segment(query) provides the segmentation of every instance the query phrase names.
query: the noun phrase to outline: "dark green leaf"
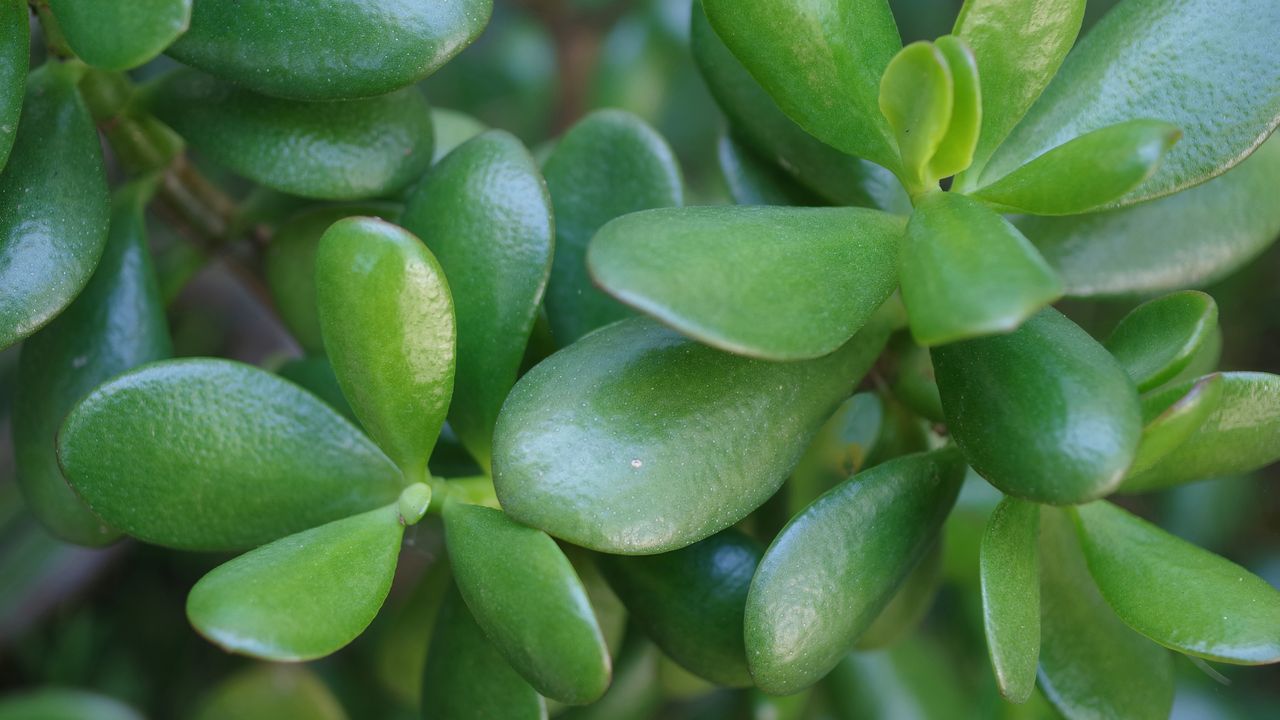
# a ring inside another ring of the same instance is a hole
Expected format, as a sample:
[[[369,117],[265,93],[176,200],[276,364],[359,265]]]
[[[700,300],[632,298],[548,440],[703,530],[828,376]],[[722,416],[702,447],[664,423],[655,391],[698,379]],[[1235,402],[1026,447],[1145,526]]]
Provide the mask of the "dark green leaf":
[[[1184,382],[1163,390],[1154,392],[1142,398],[1144,425],[1143,432],[1137,455],[1129,471],[1130,475],[1138,474],[1152,467],[1171,452],[1180,446],[1199,429],[1222,402],[1225,384],[1221,375],[1215,373],[1199,379],[1188,387]]]
[[[743,205],[815,207],[827,204],[782,170],[760,157],[748,147],[740,143],[728,134],[720,136],[717,145],[717,156],[719,167],[728,187],[729,193],[735,204]]]
[[[1029,699],[1034,689],[1041,642],[1040,613],[1039,505],[1007,496],[994,510],[988,522],[981,544],[980,567],[984,628],[991,661],[1000,693],[1011,702],[1022,703]]]
[[[431,639],[445,595],[454,587],[446,554],[440,554],[435,558],[418,579],[408,596],[381,627],[376,653],[376,674],[383,685],[397,697],[412,707],[420,706],[423,674]]]
[[[918,41],[903,48],[886,67],[879,88],[878,106],[895,134],[904,184],[913,196],[927,190],[936,179],[929,172],[929,164],[948,132],[954,103],[954,88],[946,57],[930,42]]]
[[[86,691],[52,687],[26,691],[0,697],[0,720],[143,720],[142,716],[132,708],[111,697]]]
[[[938,592],[942,577],[942,540],[940,536],[927,551],[924,556],[905,578],[892,598],[867,629],[859,637],[854,646],[859,650],[873,650],[893,645],[914,630],[929,610]]]
[[[0,0],[0,170],[4,169],[15,139],[23,103],[29,63],[29,41],[30,11],[25,0]]]
[[[773,360],[808,359],[832,353],[858,331],[895,289],[903,219],[866,208],[692,207],[659,209],[631,214],[608,223],[594,238],[587,261],[597,283],[613,295],[702,342],[732,353]]]
[[[344,720],[349,717],[332,693],[318,677],[303,665],[264,664],[243,670],[218,684],[202,702],[193,720]]]
[[[400,473],[358,430],[318,399],[291,383],[253,367],[223,360],[188,359],[152,363],[117,377],[94,391],[71,412],[59,436],[59,459],[70,483],[89,507],[111,525],[145,541],[182,549],[221,550],[247,548],[396,500],[402,481]]]
[[[937,39],[934,44],[945,60],[949,72],[953,99],[947,132],[929,162],[928,170],[931,177],[943,178],[952,176],[968,167],[971,163],[978,140],[982,117],[982,104],[981,89],[976,60],[972,50],[965,41],[954,35],[947,35]]]
[[[1149,301],[1137,307],[1120,321],[1104,345],[1126,370],[1140,391],[1144,392],[1171,380],[1186,368],[1217,326],[1218,310],[1213,298],[1204,292],[1186,291],[1171,294]]]
[[[191,18],[193,0],[131,0],[127,2],[102,2],[98,0],[49,0],[49,5],[68,44],[78,57],[91,65],[110,70],[124,70],[139,66],[155,57],[187,29]]]

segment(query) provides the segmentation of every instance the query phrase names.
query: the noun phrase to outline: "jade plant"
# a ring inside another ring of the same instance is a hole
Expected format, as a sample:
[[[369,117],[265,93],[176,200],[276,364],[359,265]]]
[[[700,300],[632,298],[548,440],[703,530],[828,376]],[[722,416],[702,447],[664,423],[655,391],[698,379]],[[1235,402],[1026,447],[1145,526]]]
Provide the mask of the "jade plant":
[[[1210,285],[1248,263],[1280,234],[1280,140],[1279,6],[1272,0],[1123,0],[1084,35],[1085,0],[966,0],[949,34],[904,44],[888,0],[695,0],[687,17],[691,58],[728,124],[714,151],[732,203],[710,204],[661,133],[625,109],[585,112],[532,150],[510,133],[427,102],[434,74],[480,37],[492,2],[158,0],[142,3],[0,0],[0,348],[19,349],[11,416],[17,480],[29,512],[60,540],[94,548],[133,541],[202,555],[210,565],[184,592],[188,624],[212,646],[266,663],[302,663],[371,650],[378,682],[412,715],[429,718],[891,717],[874,688],[920,648],[911,639],[938,613],[973,631],[957,635],[990,659],[979,675],[1002,697],[986,716],[1167,718],[1181,655],[1200,667],[1280,663],[1280,592],[1265,579],[1148,521],[1151,496],[1205,479],[1247,474],[1280,460],[1280,375],[1223,370],[1224,335]],[[200,352],[174,311],[200,271],[226,266],[289,335],[289,358]],[[266,664],[240,669],[184,711],[199,717],[344,717],[341,703],[307,666]],[[0,701],[0,716],[137,717],[130,708],[82,690],[33,689]],[[1101,298],[1128,311],[1105,324],[1080,309]],[[955,607],[936,602],[946,578],[963,590]],[[906,680],[912,702],[946,688]],[[728,703],[680,709],[679,698],[699,694]]]

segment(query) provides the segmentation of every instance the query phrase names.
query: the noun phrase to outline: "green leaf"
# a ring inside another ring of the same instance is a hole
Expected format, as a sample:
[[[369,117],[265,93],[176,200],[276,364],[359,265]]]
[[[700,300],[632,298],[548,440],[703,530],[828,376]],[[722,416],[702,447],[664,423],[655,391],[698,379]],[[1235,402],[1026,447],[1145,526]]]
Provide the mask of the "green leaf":
[[[431,163],[433,138],[429,108],[421,93],[413,87],[374,98],[319,104],[266,97],[192,70],[179,70],[162,77],[144,89],[141,99],[145,107],[178,132],[195,150],[233,171],[270,188],[305,197],[334,200],[350,200],[390,194],[417,178]]]
[[[486,125],[477,119],[460,111],[437,107],[433,107],[431,111],[435,140],[433,163],[437,163],[455,148],[489,129]]]
[[[555,340],[564,347],[593,329],[630,315],[630,311],[591,285],[586,260],[588,242],[603,225],[617,217],[644,209],[682,205],[683,190],[679,167],[672,151],[660,135],[636,116],[615,109],[594,112],[573,126],[558,143],[543,168],[553,205],[556,231],[554,259],[545,302]],[[608,157],[610,162],[600,162],[600,157]]]
[[[422,717],[426,720],[487,720],[494,717],[509,720],[544,720],[548,717],[545,701],[508,663],[481,630],[456,589],[452,587],[445,597],[433,631],[425,668],[422,695]]]
[[[187,616],[194,627],[212,642],[229,651],[275,661],[300,661],[324,657],[346,646],[366,629],[385,601],[395,572],[404,525],[394,505],[338,520],[274,541],[215,568],[193,587],[187,599]]]
[[[50,324],[22,344],[13,419],[14,456],[18,481],[29,509],[58,537],[83,545],[105,545],[119,536],[78,499],[57,464],[56,436],[68,412],[83,397],[106,380],[132,367],[169,356],[172,352],[165,315],[147,245],[143,209],[155,186],[154,178],[125,186],[114,197],[110,233],[105,249],[92,278],[74,302]]]
[[[596,332],[538,365],[517,383],[500,416],[495,435],[495,486],[503,507],[513,518],[590,549],[623,554],[648,554],[678,549],[732,525],[773,495],[821,425],[849,394],[883,347],[889,329],[879,317],[836,353],[813,361],[771,363],[727,354],[699,344],[644,318],[625,321]]]
[[[855,652],[847,654],[824,680],[820,689],[827,696],[840,718],[911,718],[915,720],[953,720],[964,712],[961,708],[974,708],[977,700],[968,687],[973,681],[958,674],[957,664],[944,647],[924,637],[911,635],[891,648],[876,652]]]
[[[829,354],[855,334],[895,289],[903,218],[874,210],[848,208],[692,207],[659,209],[630,214],[606,224],[592,242],[587,263],[596,282],[611,294],[699,341],[736,354],[773,360],[807,359]]]
[[[952,176],[968,167],[972,161],[974,152],[977,145],[982,118],[982,103],[981,90],[976,59],[972,50],[965,41],[953,34],[937,38],[934,44],[936,49],[943,57],[949,72],[953,98],[948,130],[928,164],[928,171],[931,177],[943,178]]]
[[[90,508],[109,524],[144,541],[181,549],[228,550],[247,548],[396,500],[402,481],[399,471],[354,427],[317,398],[275,375],[235,362],[210,359],[185,359],[150,364],[116,377],[93,392],[71,412],[59,435],[59,458],[69,482]]]
[[[1152,0],[1148,2],[1125,2],[1109,13],[1077,44],[1048,88],[992,158],[981,179],[998,177],[1072,138],[1117,123],[1144,117],[1160,118],[1184,130],[1185,136],[1150,179],[1112,205],[1127,205],[1173,193],[1208,180],[1241,161],[1270,135],[1280,120],[1280,64],[1275,63],[1271,48],[1280,29],[1280,6],[1271,0]]]
[[[1172,379],[1184,370],[1217,327],[1218,321],[1217,305],[1211,296],[1202,292],[1186,291],[1166,295],[1139,305],[1120,321],[1104,345],[1126,370],[1141,392],[1154,388]]]
[[[880,85],[878,104],[880,110],[895,134],[904,184],[913,196],[926,191],[935,179],[928,172],[929,164],[948,132],[954,103],[954,88],[946,57],[930,42],[918,41],[903,48],[886,67]]]
[[[133,0],[129,2],[101,2],[97,0],[49,0],[49,5],[68,44],[74,53],[88,64],[108,70],[125,70],[139,66],[156,57],[189,27],[193,0]]]
[[[550,272],[554,237],[551,203],[534,160],[516,138],[502,131],[490,131],[460,146],[434,168],[408,199],[402,224],[427,242],[448,278],[457,317],[457,370],[449,422],[454,432],[486,471],[489,467],[493,428],[500,408],[517,375]]]
[[[198,0],[188,30],[168,51],[182,62],[267,95],[308,100],[332,100],[381,95],[412,84],[428,76],[476,39],[488,22],[492,9],[492,0],[421,3],[398,0],[330,0],[320,3],[309,0]]]
[[[897,365],[896,374],[891,385],[893,396],[914,413],[934,423],[944,423],[945,419],[942,409],[941,400],[929,351],[913,342],[907,341],[897,343],[896,351]]]
[[[987,524],[981,546],[980,569],[985,637],[1000,694],[1013,703],[1023,703],[1029,699],[1034,689],[1041,642],[1040,561],[1038,546],[1040,509],[1038,505],[1007,496],[994,510]]]
[[[1181,131],[1173,125],[1156,120],[1131,120],[1091,131],[1046,151],[1010,173],[975,190],[972,195],[1002,209],[1039,215],[1073,215],[1097,209],[1135,188],[1155,172],[1161,160],[1181,137]]]
[[[446,543],[457,586],[473,616],[496,649],[542,695],[565,703],[586,704],[598,699],[609,686],[611,668],[609,654],[585,590],[574,569],[555,541],[543,532],[514,522],[501,511],[457,501],[447,501],[444,510]]]
[[[873,207],[895,212],[909,212],[910,204],[896,177],[878,165],[841,152],[810,135],[785,114],[723,43],[712,28],[700,1],[692,2],[691,46],[695,61],[711,93],[732,124],[734,132],[765,159],[778,166],[806,188],[833,204]]]
[[[890,7],[884,0],[703,0],[705,12],[720,38],[788,116],[819,140],[846,153],[895,169],[899,165],[891,130],[877,109],[881,76],[901,45]]]
[[[1217,373],[1200,378],[1189,387],[1182,384],[1144,396],[1142,400],[1144,427],[1137,455],[1129,471],[1129,475],[1135,475],[1149,469],[1171,452],[1180,446],[1200,428],[1221,403],[1225,384],[1221,375]]]
[[[1135,389],[1122,368],[1096,341],[1059,312],[1047,307],[1010,334],[965,341],[932,349],[932,355],[948,429],[975,471],[1007,494],[1050,504],[1075,504],[1102,497],[1116,489],[1134,458],[1141,431],[1140,409]]]
[[[1126,718],[1136,720],[1164,720],[1169,717],[1174,695],[1173,656],[1158,645],[1129,630],[1102,597],[1090,575],[1066,511],[1047,507],[1041,509],[1041,645],[1039,679],[1041,690],[1064,718]]]
[[[1280,236],[1280,203],[1275,203],[1272,189],[1280,184],[1280,140],[1265,143],[1236,168],[1204,184],[1169,197],[1118,210],[1061,218],[1023,216],[1017,223],[1064,280],[1069,295],[1084,297],[1155,293],[1205,285],[1221,279],[1254,258]]]
[[[717,142],[717,156],[718,164],[734,204],[745,205],[816,207],[828,204],[778,167],[761,158],[747,146],[734,139],[730,134],[723,134]]]
[[[240,671],[218,684],[202,702],[193,720],[278,720],[285,717],[294,720],[344,720],[348,717],[341,705],[321,679],[304,666],[297,665],[263,664]]]
[[[790,521],[768,548],[752,582],[746,605],[745,636],[749,666],[759,688],[777,696],[794,693],[825,677],[886,606],[909,573],[936,540],[940,528],[955,501],[964,473],[963,457],[952,448],[931,453],[908,455],[863,472],[827,493]]]
[[[728,529],[685,548],[662,554],[636,557],[601,556],[601,568],[631,615],[645,632],[671,658],[688,670],[719,685],[744,688],[753,684],[747,665],[743,636],[743,617],[748,589],[763,551],[757,542],[737,529]]]
[[[1223,383],[1221,400],[1208,417],[1188,439],[1149,468],[1128,477],[1120,487],[1122,492],[1145,492],[1210,477],[1247,473],[1280,460],[1280,376],[1263,373],[1229,372],[1221,374]]]
[[[68,305],[88,282],[106,242],[109,222],[109,200],[99,142],[93,121],[75,87],[82,73],[75,65],[52,62],[32,72],[28,78],[16,142],[0,177],[0,289],[0,349],[6,348],[44,326]]]
[[[1062,284],[1038,252],[1012,224],[977,201],[960,194],[936,192],[919,197],[907,229],[902,257],[901,280],[903,302],[906,306],[913,337],[920,345],[933,346],[994,333],[1013,331],[1029,317],[1062,295]]]
[[[363,427],[412,481],[426,478],[426,463],[444,422],[454,385],[455,323],[450,288],[436,259],[414,235],[392,224],[371,218],[351,218],[334,223],[322,238],[315,262],[319,318],[327,350],[338,381]]]
[[[113,720],[143,720],[143,716],[132,708],[111,697],[86,691],[53,687],[25,690],[0,698],[0,720]]]
[[[1248,665],[1280,662],[1280,591],[1238,565],[1172,535],[1108,502],[1097,502],[1077,507],[1074,516],[1089,569],[1102,595],[1124,622],[1145,636],[1173,650],[1219,662]]]
[[[855,648],[859,650],[874,650],[895,644],[916,628],[930,608],[938,592],[942,578],[942,539],[940,536],[927,551],[924,556],[905,578],[891,600],[855,642]]]
[[[30,11],[27,3],[22,0],[0,0],[0,170],[4,169],[16,136],[24,98],[29,64],[29,43]]]
[[[864,467],[881,434],[884,423],[885,409],[879,397],[873,393],[867,392],[857,394],[842,403],[824,423],[808,446],[793,470],[787,484],[787,516],[798,513],[831,488],[844,481]]]
[[[965,175],[974,181],[993,153],[1048,85],[1072,46],[1080,29],[1086,5],[1085,0],[966,0],[957,18],[953,32],[971,47],[975,56],[982,84],[982,125],[972,167]]]

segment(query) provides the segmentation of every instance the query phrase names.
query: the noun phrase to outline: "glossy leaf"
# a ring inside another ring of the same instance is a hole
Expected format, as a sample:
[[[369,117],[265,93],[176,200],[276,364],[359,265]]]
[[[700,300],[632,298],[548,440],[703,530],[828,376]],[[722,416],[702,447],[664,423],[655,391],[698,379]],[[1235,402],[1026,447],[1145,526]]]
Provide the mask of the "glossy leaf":
[[[635,557],[601,556],[602,570],[633,618],[667,655],[688,670],[719,685],[745,687],[753,684],[747,665],[743,636],[743,617],[748,589],[763,550],[753,539],[736,529],[729,529],[684,548],[663,554]]]
[[[426,462],[443,425],[454,385],[455,323],[450,289],[438,261],[416,237],[395,225],[371,218],[351,218],[334,223],[322,238],[315,262],[319,317],[326,348],[338,381],[363,427],[412,481],[426,478]]]
[[[855,648],[859,650],[872,650],[890,646],[901,640],[917,627],[929,610],[938,592],[942,577],[942,541],[940,537],[926,552],[924,556],[905,578],[891,600],[855,642]]]
[[[421,714],[424,720],[486,720],[491,717],[518,720],[544,720],[548,717],[545,701],[507,662],[476,622],[456,589],[452,589],[445,595],[432,636],[424,673]]]
[[[1280,70],[1269,49],[1280,30],[1280,6],[1270,0],[1158,0],[1118,5],[1087,34],[1067,58],[1052,83],[996,153],[983,174],[983,180],[1003,176],[1026,161],[1087,132],[1136,118],[1159,118],[1182,129],[1185,136],[1152,177],[1112,205],[1126,205],[1166,195],[1208,180],[1238,163],[1265,140],[1280,120]]]
[[[25,91],[29,62],[29,44],[30,10],[24,0],[0,0],[0,171],[4,168],[16,137]]]
[[[296,720],[344,720],[348,717],[341,705],[321,679],[302,665],[263,664],[243,670],[218,684],[202,702],[193,720],[277,720],[281,718]]]
[[[1104,598],[1126,624],[1154,641],[1175,650],[1214,661],[1250,665],[1280,662],[1280,591],[1238,565],[1176,537],[1108,502],[1096,502],[1076,508],[1074,515],[1088,567]]]
[[[1049,504],[1076,504],[1103,496],[1116,489],[1134,458],[1142,426],[1136,391],[1122,368],[1101,346],[1062,314],[1050,308],[1040,312],[1012,333],[935,347],[932,355],[948,429],[974,469],[1004,493]]]
[[[963,457],[955,449],[906,456],[861,473],[826,494],[793,519],[769,547],[752,582],[746,605],[745,636],[749,666],[759,688],[771,694],[791,694],[816,682],[833,668],[891,599],[900,584],[933,543],[956,498],[964,473]]]
[[[1041,509],[1041,645],[1039,679],[1041,689],[1060,714],[1069,720],[1088,718],[1131,718],[1135,720],[1164,720],[1169,717],[1174,695],[1173,663],[1170,653],[1129,629],[1102,598],[1090,574],[1065,510],[1046,507]]]
[[[1215,476],[1247,473],[1280,460],[1280,376],[1264,373],[1231,372],[1222,374],[1222,397],[1216,408],[1187,440],[1152,466],[1127,478],[1120,489],[1125,492],[1144,492]]]
[[[774,494],[823,422],[850,392],[883,347],[888,330],[878,317],[839,351],[813,361],[773,363],[738,357],[703,346],[647,319],[633,319],[602,329],[540,364],[518,381],[500,416],[495,435],[495,488],[505,510],[514,518],[586,548],[622,554],[648,554],[678,549],[733,524]]]
[[[717,155],[718,165],[734,204],[742,205],[816,207],[828,204],[778,167],[761,158],[752,150],[726,133],[720,137],[717,143]]]
[[[982,86],[982,123],[973,166],[967,174],[975,179],[993,153],[1047,86],[1071,48],[1079,32],[1086,5],[1085,0],[966,0],[956,21],[953,32],[971,47],[976,59]]]
[[[0,176],[0,288],[0,349],[6,348],[44,326],[70,303],[89,280],[107,239],[110,209],[100,147],[93,121],[75,88],[82,72],[73,65],[51,62],[29,74],[15,145]]]
[[[187,29],[191,18],[193,0],[132,0],[128,2],[101,2],[97,0],[49,0],[49,5],[68,44],[78,57],[90,65],[109,70],[124,70],[139,66],[157,56]]]
[[[111,697],[87,691],[54,687],[26,690],[0,697],[0,720],[111,720],[143,720],[143,716],[127,705]]]
[[[944,58],[949,72],[953,99],[947,131],[929,162],[929,174],[933,177],[943,178],[952,176],[968,167],[972,161],[978,140],[982,117],[981,89],[976,60],[972,50],[965,41],[952,34],[937,39],[934,44],[936,49]]]
[[[400,473],[357,429],[317,398],[274,375],[243,364],[215,359],[185,359],[150,364],[116,377],[93,392],[71,412],[59,435],[59,458],[69,482],[89,507],[109,524],[144,541],[181,549],[224,550],[247,548],[396,500],[402,481]]]
[[[1011,702],[1022,703],[1029,699],[1034,689],[1041,642],[1040,561],[1038,546],[1040,509],[1038,505],[1008,496],[996,508],[988,521],[981,545],[980,569],[985,637],[1000,693]]]
[[[65,416],[78,401],[103,382],[132,367],[169,356],[172,352],[164,311],[146,242],[143,208],[154,188],[154,181],[143,181],[123,187],[114,198],[110,233],[104,253],[92,278],[76,300],[46,327],[23,343],[13,418],[14,455],[18,480],[28,507],[56,536],[82,545],[104,545],[120,535],[87,509],[71,488],[58,465],[55,440]]]
[[[1155,120],[1130,120],[1086,133],[1049,150],[1006,175],[983,186],[971,194],[1001,209],[1041,215],[1072,215],[1096,209],[1120,197],[1150,177],[1156,170],[1162,158],[1181,137],[1181,131],[1173,125]]]
[[[773,360],[792,360],[819,357],[837,349],[862,327],[894,290],[903,222],[900,217],[873,210],[852,208],[693,207],[650,210],[631,214],[608,223],[593,239],[587,262],[597,283],[616,297],[701,342],[737,354]]]
[[[520,142],[506,132],[491,131],[462,145],[438,164],[410,196],[403,218],[404,226],[423,239],[438,259],[448,279],[457,317],[457,370],[449,419],[453,431],[483,467],[489,468],[493,428],[500,408],[517,375],[550,272],[554,237],[551,203],[534,160]]]
[[[824,493],[862,469],[866,464],[881,435],[886,413],[883,403],[876,394],[868,392],[857,394],[842,403],[824,423],[808,446],[793,470],[787,484],[787,516],[796,515]]]
[[[394,505],[341,519],[276,540],[219,566],[196,583],[187,599],[187,616],[195,628],[209,640],[229,651],[275,661],[298,661],[324,657],[344,647],[362,633],[376,615],[388,595],[397,562],[404,525]]]
[[[1120,321],[1104,345],[1126,370],[1140,391],[1146,391],[1159,386],[1181,373],[1191,362],[1204,343],[1217,327],[1218,309],[1214,299],[1206,293],[1187,291],[1167,295],[1147,302],[1134,309]]]
[[[460,111],[436,107],[431,110],[432,123],[435,137],[433,163],[438,162],[454,149],[476,136],[489,129],[477,119]]]
[[[374,98],[319,104],[266,97],[191,70],[180,70],[164,76],[144,90],[143,104],[182,136],[197,151],[233,171],[270,188],[304,197],[334,200],[359,199],[393,193],[418,177],[432,163],[432,134],[429,108],[420,92],[410,88]]]
[[[1129,471],[1130,475],[1138,474],[1154,466],[1160,460],[1180,446],[1200,428],[1221,403],[1225,384],[1221,375],[1216,373],[1199,379],[1188,387],[1184,384],[1179,384],[1162,391],[1158,391],[1142,398],[1144,425],[1141,441],[1134,462]]]
[[[703,0],[704,10],[720,38],[787,115],[816,138],[844,152],[895,169],[898,165],[892,131],[878,111],[877,101],[881,76],[901,45],[888,2],[876,0]]]
[[[994,333],[1011,331],[1062,294],[1062,286],[1053,271],[1026,238],[1003,217],[962,194],[938,192],[917,198],[917,207],[908,224],[902,257],[901,276],[902,298],[906,306],[913,337],[920,345],[933,346]]]
[[[425,3],[400,0],[331,0],[321,3],[304,0],[199,0],[192,15],[190,29],[169,51],[176,59],[267,95],[310,100],[330,100],[381,95],[412,84],[426,77],[475,40],[488,22],[493,0],[469,0]]]
[[[555,254],[545,299],[553,336],[564,347],[590,331],[631,314],[627,309],[591,285],[586,262],[587,245],[595,233],[611,219],[643,209],[682,205],[682,181],[675,155],[660,135],[640,119],[623,111],[607,110],[593,113],[575,125],[561,138],[543,168],[554,209],[555,227]],[[604,155],[611,159],[606,164],[598,161]]]
[[[930,42],[920,41],[903,48],[886,67],[880,85],[878,104],[881,112],[894,132],[901,163],[904,183],[913,196],[928,189],[934,179],[928,171],[929,164],[948,132],[954,103],[954,88],[946,57]]]
[[[609,653],[584,588],[570,562],[552,538],[541,531],[515,523],[501,511],[449,500],[444,508],[446,543],[458,588],[474,618],[497,650],[541,695],[564,702],[583,705],[599,698],[609,685],[611,669]]]

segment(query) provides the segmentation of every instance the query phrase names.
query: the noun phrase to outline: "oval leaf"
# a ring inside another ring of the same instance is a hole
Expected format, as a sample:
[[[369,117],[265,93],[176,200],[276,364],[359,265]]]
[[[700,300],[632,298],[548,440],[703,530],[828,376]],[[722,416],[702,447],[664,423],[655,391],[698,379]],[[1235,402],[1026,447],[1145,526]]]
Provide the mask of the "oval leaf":
[[[86,691],[52,687],[23,691],[0,698],[0,720],[30,720],[37,718],[44,720],[143,720],[143,716],[132,708],[111,697]]]
[[[429,109],[420,91],[410,88],[373,98],[320,104],[265,97],[189,69],[167,74],[148,87],[142,99],[148,109],[178,132],[195,150],[230,169],[268,187],[303,197],[336,200],[357,199],[393,193],[418,177],[431,163],[433,137]]]
[[[433,163],[437,163],[455,148],[487,130],[486,126],[474,117],[455,110],[433,107],[431,111],[432,123],[434,130],[435,140]]]
[[[276,540],[215,568],[193,587],[187,599],[187,616],[194,627],[210,641],[229,651],[275,661],[300,661],[324,657],[346,646],[368,627],[386,599],[396,567],[404,525],[394,505],[338,520]]]
[[[435,257],[416,237],[399,227],[371,218],[351,218],[334,223],[322,238],[315,262],[319,317],[325,344],[338,381],[363,427],[413,481],[427,477],[426,463],[443,425],[454,383],[455,325],[450,289]]]
[[[192,0],[132,0],[128,2],[102,2],[98,0],[49,0],[49,5],[68,44],[78,57],[90,65],[109,70],[125,70],[139,66],[154,58],[188,28],[192,12]]]
[[[0,170],[4,169],[15,139],[21,114],[29,64],[29,43],[30,9],[24,0],[0,0]]]
[[[291,383],[253,367],[225,360],[188,359],[154,363],[123,374],[96,389],[71,412],[59,435],[59,457],[66,476],[80,497],[107,523],[142,540],[179,549],[228,550],[250,547],[396,500],[403,479],[392,464],[357,429],[318,399]]]
[[[1075,504],[1100,497],[1116,489],[1134,458],[1141,431],[1140,407],[1134,387],[1118,363],[1093,339],[1058,311],[1046,308],[1010,334],[977,339],[934,348],[932,355],[948,429],[974,469],[1004,493],[1051,504]]]
[[[894,131],[902,168],[904,183],[913,196],[926,190],[936,179],[928,171],[929,164],[948,132],[954,103],[954,90],[951,73],[945,56],[930,42],[920,41],[904,47],[887,66],[881,79],[878,102],[880,110]]]
[[[952,111],[947,132],[929,162],[929,174],[933,177],[943,178],[952,176],[968,167],[972,161],[978,138],[982,117],[982,105],[981,90],[976,60],[972,50],[965,41],[954,35],[947,35],[937,39],[934,44],[945,59],[950,75],[953,93]]]
[[[770,363],[727,354],[698,344],[647,319],[632,319],[596,332],[538,365],[518,382],[501,413],[495,435],[495,488],[505,510],[515,518],[573,543],[605,552],[645,555],[680,548],[730,526],[773,495],[822,423],[849,393],[883,347],[889,329],[878,318],[836,353],[813,361]]]
[[[177,59],[258,92],[276,96],[310,100],[330,100],[381,95],[416,82],[429,75],[477,38],[487,23],[492,10],[492,0],[465,0],[449,2],[406,2],[402,0],[330,0],[320,3],[309,0],[198,0],[188,30],[168,52]]]
[[[1216,301],[1204,292],[1187,291],[1167,295],[1147,302],[1134,309],[1120,321],[1104,345],[1126,370],[1140,391],[1150,390],[1172,379],[1184,370],[1217,327],[1218,313]]]
[[[1145,424],[1137,455],[1130,471],[1130,475],[1138,474],[1152,467],[1176,448],[1180,446],[1200,428],[1221,403],[1225,384],[1220,374],[1213,374],[1197,380],[1188,388],[1184,383],[1142,398],[1142,405]]]
[[[348,717],[341,705],[321,679],[303,665],[268,665],[264,664],[241,671],[218,684],[202,702],[194,720],[278,720],[283,717],[295,720],[344,720]]]
[[[737,354],[773,360],[792,360],[819,357],[837,349],[862,327],[896,288],[899,242],[905,225],[900,217],[874,210],[853,208],[695,207],[660,209],[631,214],[608,223],[593,239],[587,261],[597,283],[616,297],[704,343]]]
[[[995,509],[988,521],[981,545],[980,566],[984,628],[991,661],[1001,695],[1015,703],[1027,702],[1034,689],[1041,642],[1040,607],[1039,505],[1007,496]]]

